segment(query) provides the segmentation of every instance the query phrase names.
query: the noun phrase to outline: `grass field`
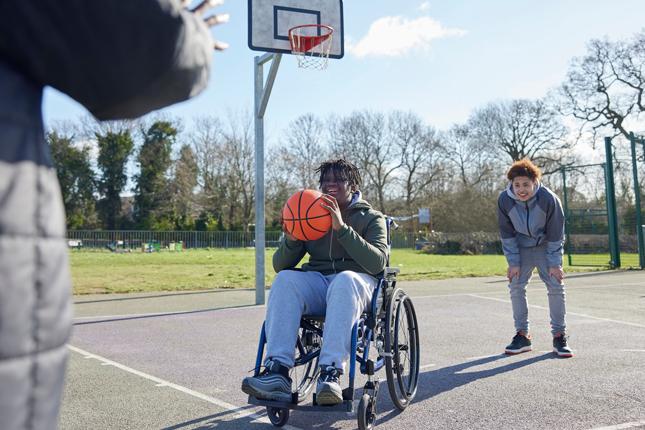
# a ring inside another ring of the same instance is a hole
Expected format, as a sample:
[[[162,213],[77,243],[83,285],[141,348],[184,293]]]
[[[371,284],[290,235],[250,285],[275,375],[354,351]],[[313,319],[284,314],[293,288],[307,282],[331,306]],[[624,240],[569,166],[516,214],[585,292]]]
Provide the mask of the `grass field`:
[[[114,293],[195,290],[221,288],[255,288],[255,254],[253,249],[217,249],[177,252],[143,253],[137,252],[120,254],[105,252],[93,252],[71,251],[71,267],[75,294]],[[493,255],[461,256],[430,255],[409,249],[395,249],[392,253],[392,266],[401,268],[400,280],[440,279],[459,277],[505,275],[507,265],[503,256]],[[266,285],[270,285],[275,275],[271,264],[272,248],[266,251]],[[565,267],[565,271],[581,271],[602,270],[604,267]]]

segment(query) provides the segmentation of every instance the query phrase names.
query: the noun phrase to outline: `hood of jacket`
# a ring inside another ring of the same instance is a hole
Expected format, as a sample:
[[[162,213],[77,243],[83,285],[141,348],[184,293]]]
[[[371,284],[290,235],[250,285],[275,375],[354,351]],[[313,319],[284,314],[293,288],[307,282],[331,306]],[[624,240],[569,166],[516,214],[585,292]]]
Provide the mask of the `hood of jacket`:
[[[518,196],[514,194],[512,186],[512,182],[509,181],[508,186],[507,184],[506,192],[509,197],[520,203],[525,203],[525,201],[522,201]],[[536,187],[532,195],[526,202],[530,202],[535,199],[538,193],[538,192],[542,186],[540,182],[539,181],[536,183]]]

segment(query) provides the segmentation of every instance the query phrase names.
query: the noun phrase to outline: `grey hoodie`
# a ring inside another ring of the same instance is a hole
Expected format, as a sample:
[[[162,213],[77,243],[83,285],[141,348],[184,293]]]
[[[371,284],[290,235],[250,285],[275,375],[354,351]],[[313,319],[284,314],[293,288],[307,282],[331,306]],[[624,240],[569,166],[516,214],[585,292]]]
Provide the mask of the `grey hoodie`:
[[[564,215],[559,198],[548,188],[538,183],[538,187],[533,196],[526,202],[519,200],[512,190],[510,182],[508,186],[498,197],[498,221],[503,250],[509,266],[520,266],[520,253],[519,248],[530,248],[546,244],[547,264],[551,267],[561,266],[564,240]]]

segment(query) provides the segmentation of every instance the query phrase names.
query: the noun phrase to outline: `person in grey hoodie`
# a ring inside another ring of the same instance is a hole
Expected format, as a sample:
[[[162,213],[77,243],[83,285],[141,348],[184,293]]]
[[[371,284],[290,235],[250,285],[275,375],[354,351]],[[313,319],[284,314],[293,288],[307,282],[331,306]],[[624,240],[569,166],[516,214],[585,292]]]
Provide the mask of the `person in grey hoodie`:
[[[207,85],[214,44],[208,26],[220,21],[216,15],[205,18],[211,4],[205,1],[191,11],[184,9],[177,0],[137,0],[115,1],[64,0],[12,1],[0,1],[0,429],[11,430],[57,428],[68,352],[67,344],[72,325],[71,286],[67,250],[64,209],[56,174],[44,136],[41,108],[43,87],[51,86],[73,98],[101,120],[132,118],[196,95]]]
[[[559,198],[550,190],[540,183],[541,171],[529,159],[523,159],[512,164],[507,174],[509,185],[498,197],[498,219],[503,251],[508,263],[507,277],[509,281],[509,287],[516,333],[504,352],[509,355],[530,351],[532,347],[529,331],[528,308],[526,296],[526,287],[531,278],[534,269],[537,268],[540,277],[547,287],[553,342],[553,350],[559,357],[572,357],[573,354],[567,343],[565,317],[566,313],[562,263],[564,236],[564,215]]]
[[[372,209],[366,201],[362,200],[360,191],[361,179],[357,167],[342,159],[322,163],[316,171],[320,176],[320,187],[323,193],[324,206],[332,216],[332,229],[320,239],[312,241],[299,241],[286,233],[273,257],[273,265],[277,275],[272,285],[266,312],[265,329],[267,339],[265,369],[258,377],[245,377],[242,383],[242,392],[261,399],[291,402],[291,381],[288,370],[294,365],[295,347],[301,315],[325,315],[322,349],[319,358],[321,371],[316,390],[317,404],[332,405],[343,402],[339,377],[344,372],[350,353],[351,329],[362,313],[368,309],[377,280],[376,276],[383,272],[387,263],[388,251],[386,221],[384,215]],[[292,270],[308,252],[310,260],[302,266],[302,271]]]

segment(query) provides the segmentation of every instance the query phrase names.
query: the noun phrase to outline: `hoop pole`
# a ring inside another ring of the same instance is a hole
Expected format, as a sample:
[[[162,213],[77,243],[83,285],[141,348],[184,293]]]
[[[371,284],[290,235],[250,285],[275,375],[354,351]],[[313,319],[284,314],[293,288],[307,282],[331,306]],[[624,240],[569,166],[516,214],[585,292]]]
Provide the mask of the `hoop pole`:
[[[265,249],[266,245],[265,234],[265,197],[264,174],[264,116],[281,58],[282,54],[266,54],[254,57],[254,113],[255,135],[255,251],[255,265],[256,305],[265,304]],[[264,63],[272,61],[265,86],[264,79]]]

